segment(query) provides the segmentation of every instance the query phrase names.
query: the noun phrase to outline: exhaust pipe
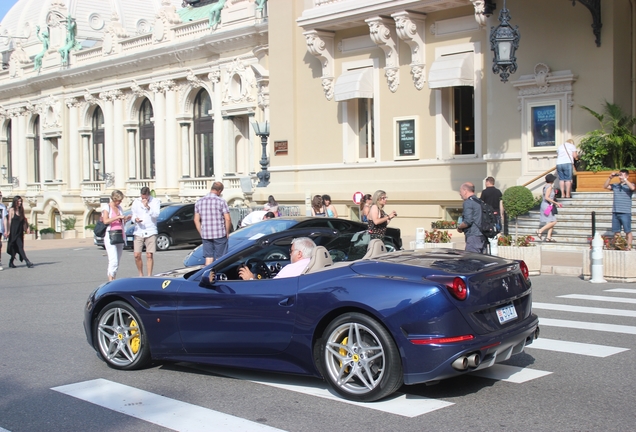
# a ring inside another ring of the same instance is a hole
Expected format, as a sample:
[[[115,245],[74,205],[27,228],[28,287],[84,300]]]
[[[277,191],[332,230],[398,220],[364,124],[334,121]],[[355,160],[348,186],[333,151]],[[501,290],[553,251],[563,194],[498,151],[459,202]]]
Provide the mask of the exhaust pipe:
[[[478,353],[473,353],[467,357],[467,361],[468,367],[475,368],[479,366],[481,361],[480,354]]]
[[[452,363],[452,367],[456,369],[456,370],[463,371],[467,369],[468,367],[468,360],[466,356],[462,356],[458,358]]]
[[[538,339],[540,334],[540,330],[538,326],[537,327],[534,333],[534,339]]]

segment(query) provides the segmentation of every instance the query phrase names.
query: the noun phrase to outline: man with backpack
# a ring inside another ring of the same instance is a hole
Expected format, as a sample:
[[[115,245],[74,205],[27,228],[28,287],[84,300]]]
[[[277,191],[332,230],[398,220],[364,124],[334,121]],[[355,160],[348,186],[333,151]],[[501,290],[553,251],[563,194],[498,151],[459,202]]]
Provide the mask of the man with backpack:
[[[474,196],[475,192],[475,188],[472,183],[468,182],[461,185],[459,193],[463,200],[463,206],[462,223],[457,227],[458,232],[465,234],[466,243],[465,250],[470,252],[485,253],[486,249],[486,238],[481,229],[482,223],[482,207],[478,198]]]

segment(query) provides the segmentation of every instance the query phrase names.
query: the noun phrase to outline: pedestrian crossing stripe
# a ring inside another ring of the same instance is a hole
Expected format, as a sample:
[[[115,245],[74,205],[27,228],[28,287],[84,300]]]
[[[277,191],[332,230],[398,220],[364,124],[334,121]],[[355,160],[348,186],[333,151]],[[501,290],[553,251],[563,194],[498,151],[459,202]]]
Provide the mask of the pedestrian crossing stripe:
[[[215,429],[227,432],[239,431],[254,432],[273,432],[282,430],[262,424],[194,405],[151,393],[143,390],[102,379],[96,379],[52,388],[52,390],[104,407],[117,412],[177,431],[198,431]]]
[[[632,304],[636,304],[636,298],[625,298],[617,297],[601,296],[591,295],[573,294],[564,295],[558,296],[560,298],[575,299],[595,301],[605,302],[626,303]]]
[[[597,357],[607,357],[624,351],[628,351],[630,349],[608,346],[573,342],[541,338],[534,341],[531,345],[527,345],[526,348],[539,349],[553,351],[576,354]]]
[[[513,366],[501,364],[496,364],[491,367],[474,372],[470,374],[475,376],[519,384],[551,374],[553,373],[534,369]]]
[[[627,334],[636,334],[636,326],[619,325],[598,323],[555,319],[545,318],[540,318],[540,326],[548,326],[579,329],[600,331]]]
[[[576,306],[560,304],[543,303],[539,302],[533,302],[532,309],[538,309],[579,313],[615,316],[636,317],[636,311],[616,309],[602,308],[592,307]]]
[[[636,289],[617,288],[613,289],[603,290],[606,292],[624,293],[631,294],[636,294]]]

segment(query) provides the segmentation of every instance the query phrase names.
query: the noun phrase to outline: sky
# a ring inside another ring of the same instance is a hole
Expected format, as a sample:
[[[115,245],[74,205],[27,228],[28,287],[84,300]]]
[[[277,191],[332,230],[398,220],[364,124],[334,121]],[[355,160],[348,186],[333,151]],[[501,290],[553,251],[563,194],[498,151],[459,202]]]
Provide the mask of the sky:
[[[12,6],[17,3],[17,0],[0,0],[0,21],[1,21]]]

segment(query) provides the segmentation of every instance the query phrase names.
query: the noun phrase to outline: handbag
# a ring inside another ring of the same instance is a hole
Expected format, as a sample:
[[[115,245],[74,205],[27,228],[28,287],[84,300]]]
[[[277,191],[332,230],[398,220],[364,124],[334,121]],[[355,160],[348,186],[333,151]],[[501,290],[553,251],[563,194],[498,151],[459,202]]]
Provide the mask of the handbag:
[[[93,230],[94,234],[94,236],[103,238],[105,235],[107,229],[107,225],[105,224],[100,220],[96,223],[96,224]]]
[[[123,232],[122,230],[110,230],[109,233],[110,243],[111,245],[120,244],[124,243]]]
[[[544,215],[547,216],[551,215],[554,207],[553,204],[549,204],[545,209],[544,211]]]
[[[555,205],[553,205],[551,210],[551,214],[554,215],[558,214],[558,207]]]

